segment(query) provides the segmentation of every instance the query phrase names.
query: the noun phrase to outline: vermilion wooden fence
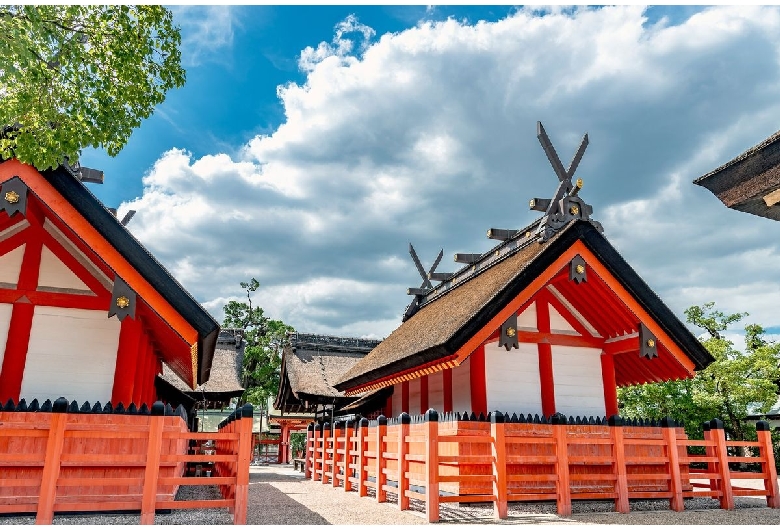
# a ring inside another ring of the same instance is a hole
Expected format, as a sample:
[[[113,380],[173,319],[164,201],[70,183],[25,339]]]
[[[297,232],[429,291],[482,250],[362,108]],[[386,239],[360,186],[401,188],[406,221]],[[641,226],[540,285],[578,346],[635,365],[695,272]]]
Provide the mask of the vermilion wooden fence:
[[[493,502],[496,519],[507,518],[507,502],[555,500],[559,515],[570,515],[572,500],[613,499],[616,511],[628,513],[630,499],[669,499],[671,510],[684,510],[683,499],[700,496],[719,498],[722,508],[733,509],[736,495],[762,495],[772,509],[780,507],[777,477],[768,423],[757,422],[757,442],[726,441],[721,421],[713,420],[707,427],[704,440],[690,440],[672,420],[625,425],[618,415],[606,420],[584,420],[555,415],[548,419],[535,419],[493,413],[487,421],[447,414],[440,422],[437,412],[429,410],[424,417],[402,414],[396,419],[361,420],[309,426],[305,477],[349,491],[356,490],[361,497],[373,493],[378,502],[387,502],[387,492],[395,494],[400,509],[409,509],[410,498],[424,501],[429,522],[439,521],[439,504],[450,502]],[[733,478],[764,479],[764,489],[737,488],[730,483]],[[760,463],[761,472],[737,472],[730,470],[729,463]],[[756,455],[747,457],[730,456],[728,447],[749,446]],[[688,447],[705,447],[704,456],[689,454]]]
[[[245,524],[249,466],[251,455],[252,407],[248,406],[239,409],[221,425],[218,433],[193,433],[188,431],[185,420],[160,402],[155,403],[150,411],[134,415],[77,413],[77,406],[68,411],[67,400],[56,400],[49,412],[0,412],[0,513],[36,513],[36,524],[51,524],[55,512],[139,510],[141,524],[154,524],[155,510],[227,507],[234,516],[234,524]],[[181,485],[217,485],[222,493],[223,499],[175,501],[176,492]],[[211,477],[183,477],[186,462],[213,462],[215,471]],[[187,455],[190,440],[215,440],[216,455]]]

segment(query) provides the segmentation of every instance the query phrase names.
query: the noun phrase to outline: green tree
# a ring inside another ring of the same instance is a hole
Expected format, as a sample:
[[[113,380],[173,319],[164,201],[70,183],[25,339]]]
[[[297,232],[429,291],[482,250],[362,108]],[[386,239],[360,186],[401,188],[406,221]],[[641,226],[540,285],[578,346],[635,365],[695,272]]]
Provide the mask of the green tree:
[[[280,320],[274,320],[266,317],[262,308],[253,306],[252,295],[259,287],[259,282],[254,277],[248,282],[241,282],[239,286],[247,292],[247,302],[229,301],[224,307],[223,327],[243,328],[245,332],[244,337],[246,344],[244,352],[243,371],[245,393],[242,397],[241,403],[249,402],[265,411],[268,397],[275,396],[278,391],[282,350],[288,342],[288,334],[295,330]]]
[[[76,162],[82,149],[88,146],[103,148],[114,157],[126,144],[133,130],[163,101],[168,90],[184,85],[185,73],[180,64],[180,31],[174,26],[171,12],[161,6],[147,5],[26,5],[20,6],[0,5],[0,130],[0,157],[6,159],[14,157],[41,170],[58,166],[66,157],[72,163]]]
[[[716,361],[697,373],[693,379],[635,386],[619,389],[618,394],[622,407],[622,414],[627,416],[660,418],[666,415],[685,421],[687,435],[698,438],[702,436],[701,424],[716,417],[722,419],[726,431],[732,439],[748,439],[755,436],[754,426],[743,418],[752,413],[766,413],[777,400],[777,382],[780,377],[780,344],[766,341],[764,329],[760,325],[750,324],[745,326],[745,351],[738,350],[731,341],[724,338],[723,333],[728,327],[746,317],[748,313],[738,313],[727,315],[714,309],[714,303],[707,303],[702,306],[693,306],[685,311],[687,322],[703,329],[707,332],[700,340]]]

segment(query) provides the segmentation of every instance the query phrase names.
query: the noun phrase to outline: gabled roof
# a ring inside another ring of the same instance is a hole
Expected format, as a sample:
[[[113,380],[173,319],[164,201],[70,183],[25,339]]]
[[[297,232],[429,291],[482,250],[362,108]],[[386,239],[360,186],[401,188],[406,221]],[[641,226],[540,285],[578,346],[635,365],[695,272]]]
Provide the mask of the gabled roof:
[[[493,335],[510,314],[527,305],[537,293],[550,287],[583,315],[592,317],[603,340],[636,337],[638,322],[653,327],[666,354],[656,365],[648,368],[632,360],[639,350],[638,339],[634,338],[636,347],[625,353],[625,363],[615,357],[619,385],[692,376],[692,370],[706,367],[713,359],[700,343],[663,303],[590,222],[574,221],[546,241],[530,240],[426,304],[336,382],[336,388],[349,394],[380,388],[400,379],[408,379],[459,364],[482,343]],[[582,256],[589,267],[588,280],[576,286],[568,286],[568,264],[577,253]],[[606,316],[598,314],[603,311],[610,311]]]
[[[694,183],[708,189],[728,207],[740,211],[775,220],[780,220],[780,168],[780,130],[767,139],[714,170],[696,179]]]
[[[62,167],[40,173],[32,167],[15,160],[0,161],[0,183],[17,176],[24,182],[34,196],[47,208],[110,269],[124,280],[131,289],[137,293],[160,318],[169,329],[170,336],[177,336],[183,341],[175,356],[164,360],[174,366],[178,375],[197,384],[208,380],[219,326],[211,316],[69,170]],[[163,356],[173,348],[167,343],[162,350]]]
[[[353,400],[334,388],[333,384],[346,372],[381,342],[376,340],[349,338],[297,333],[292,335],[290,343],[283,351],[280,388],[274,406],[283,412],[298,412],[313,409],[314,404],[324,404],[340,406]]]

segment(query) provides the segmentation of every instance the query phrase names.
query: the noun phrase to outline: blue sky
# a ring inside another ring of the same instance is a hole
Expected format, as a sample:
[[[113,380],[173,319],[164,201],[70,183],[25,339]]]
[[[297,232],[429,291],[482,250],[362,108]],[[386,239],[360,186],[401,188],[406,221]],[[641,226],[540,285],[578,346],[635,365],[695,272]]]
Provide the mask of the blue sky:
[[[780,330],[775,298],[780,282],[766,265],[778,259],[777,223],[729,210],[692,181],[780,129],[780,10],[776,7],[686,6],[527,9],[510,7],[340,6],[173,6],[175,21],[181,26],[187,85],[171,93],[114,159],[94,149],[84,152],[81,164],[105,170],[105,184],[89,187],[108,206],[139,210],[128,227],[204,306],[221,319],[222,304],[241,295],[239,282],[255,276],[262,285],[255,298],[271,317],[283,319],[301,331],[382,338],[398,325],[407,303],[406,288],[420,283],[407,249],[412,241],[425,266],[444,248],[443,272],[456,269],[449,257],[456,252],[484,252],[492,246],[484,235],[487,227],[520,228],[535,218],[527,208],[528,198],[550,196],[557,181],[535,137],[535,121],[542,120],[562,159],[568,159],[586,131],[591,141],[577,175],[585,179],[583,193],[612,243],[679,317],[687,306],[713,301],[726,312],[747,311],[755,322]]]

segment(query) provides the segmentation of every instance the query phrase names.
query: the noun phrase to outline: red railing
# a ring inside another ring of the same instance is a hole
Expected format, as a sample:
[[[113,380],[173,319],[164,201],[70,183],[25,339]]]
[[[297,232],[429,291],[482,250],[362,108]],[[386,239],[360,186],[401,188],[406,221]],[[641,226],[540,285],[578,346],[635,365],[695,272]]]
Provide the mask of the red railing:
[[[780,498],[768,423],[758,422],[758,442],[725,441],[722,423],[713,419],[703,441],[688,440],[680,426],[669,420],[639,425],[625,425],[617,415],[604,422],[576,421],[557,415],[537,423],[513,422],[500,413],[493,413],[489,421],[462,420],[449,414],[440,421],[437,413],[431,409],[423,418],[401,414],[397,419],[353,422],[309,426],[305,477],[366,496],[372,494],[378,502],[386,502],[388,492],[395,495],[401,511],[409,508],[410,499],[423,500],[429,522],[438,521],[440,504],[455,502],[493,502],[496,519],[507,518],[507,502],[555,500],[559,515],[570,515],[572,500],[613,499],[616,511],[628,513],[630,499],[669,499],[671,510],[684,510],[684,498],[705,496],[719,499],[723,508],[734,509],[734,495],[765,495],[768,507],[780,508]],[[764,479],[764,489],[737,488],[730,481],[736,478]],[[747,457],[729,456],[727,447],[751,446],[755,455]],[[729,469],[732,463],[760,464],[761,472],[736,472]],[[706,447],[704,456],[689,454],[687,447]],[[695,463],[706,463],[707,470],[696,469]],[[702,478],[708,483],[691,482]]]
[[[154,524],[155,510],[227,507],[233,514],[235,524],[245,524],[249,466],[251,451],[252,410],[250,405],[238,410],[216,433],[193,433],[188,431],[184,419],[178,415],[165,415],[166,407],[160,402],[154,403],[149,415],[89,414],[67,412],[67,400],[55,401],[50,412],[0,412],[0,513],[35,513],[37,524],[51,524],[55,512],[139,510],[141,524]],[[176,492],[181,485],[217,485],[220,489],[223,499],[175,501]],[[183,477],[186,462],[213,462],[215,471],[211,477]],[[187,455],[190,440],[216,440],[215,455]]]

